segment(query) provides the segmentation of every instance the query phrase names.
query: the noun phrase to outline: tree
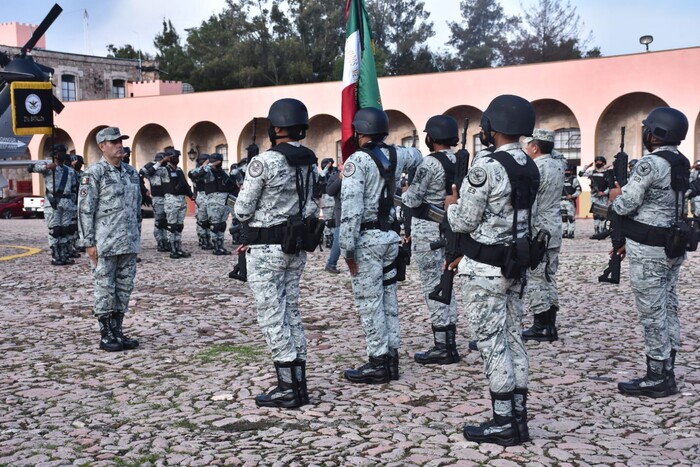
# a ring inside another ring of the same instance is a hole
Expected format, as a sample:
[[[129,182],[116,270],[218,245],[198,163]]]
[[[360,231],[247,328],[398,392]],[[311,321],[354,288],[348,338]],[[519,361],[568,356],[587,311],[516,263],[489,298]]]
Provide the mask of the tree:
[[[538,0],[535,4],[525,9],[522,20],[516,28],[514,38],[510,43],[510,52],[505,58],[506,64],[530,63],[545,62],[595,56],[600,56],[600,49],[596,47],[586,50],[592,36],[590,30],[584,38],[582,32],[583,26],[574,6],[569,3],[563,4],[561,0]]]
[[[436,71],[435,58],[424,42],[434,35],[433,23],[428,21],[430,13],[424,10],[425,5],[423,1],[405,0],[370,0],[365,3],[372,23],[372,31],[377,51],[376,58],[378,74],[403,75]]]
[[[171,21],[163,19],[163,28],[161,33],[154,38],[154,45],[157,51],[155,57],[158,62],[161,73],[165,74],[168,80],[183,81],[188,81],[192,71],[193,65],[184,48],[180,43],[180,37],[173,26]]]
[[[112,58],[136,59],[151,60],[154,58],[149,55],[150,54],[144,53],[140,50],[136,50],[132,45],[128,44],[123,46],[117,47],[110,43],[107,47],[108,52],[107,57]]]
[[[462,22],[449,22],[451,34],[448,44],[456,49],[456,54],[444,58],[441,68],[446,69],[469,69],[490,67],[502,64],[505,60],[503,55],[507,49],[507,36],[517,22],[517,18],[505,16],[502,6],[495,0],[461,0],[460,6]]]

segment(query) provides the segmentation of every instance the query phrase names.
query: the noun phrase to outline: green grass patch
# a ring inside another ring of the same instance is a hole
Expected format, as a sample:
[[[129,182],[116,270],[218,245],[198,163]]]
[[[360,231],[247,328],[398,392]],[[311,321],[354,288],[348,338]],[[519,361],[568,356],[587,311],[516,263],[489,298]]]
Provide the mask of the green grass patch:
[[[221,360],[224,357],[230,356],[237,360],[246,361],[252,361],[263,355],[263,351],[259,348],[248,346],[225,344],[216,344],[198,353],[196,357],[206,363],[208,363]]]

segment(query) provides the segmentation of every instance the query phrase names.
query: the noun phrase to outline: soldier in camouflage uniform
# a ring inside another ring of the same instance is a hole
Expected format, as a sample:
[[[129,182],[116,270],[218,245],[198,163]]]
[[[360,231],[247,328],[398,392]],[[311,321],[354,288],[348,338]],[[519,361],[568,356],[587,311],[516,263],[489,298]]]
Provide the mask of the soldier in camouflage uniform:
[[[71,229],[72,233],[69,237],[69,246],[70,256],[74,258],[79,258],[81,254],[77,252],[85,250],[77,245],[79,239],[78,228],[78,222],[77,201],[79,181],[83,173],[82,169],[84,165],[84,159],[81,155],[71,154],[70,157],[70,165],[76,173],[76,179],[78,181],[75,185],[75,199],[76,207],[73,213],[71,224]]]
[[[300,246],[305,240],[298,235],[302,230],[300,224],[316,220],[319,210],[319,195],[316,191],[318,177],[316,167],[317,159],[313,152],[299,143],[305,136],[309,125],[307,107],[297,99],[285,98],[274,102],[269,111],[270,126],[268,133],[273,148],[252,158],[248,166],[246,176],[234,208],[235,215],[244,225],[245,244],[237,249],[239,254],[247,250],[247,281],[256,301],[258,323],[271,351],[277,377],[277,386],[268,393],[255,396],[256,406],[292,408],[309,403],[306,376],[307,342],[299,308],[299,282],[306,264],[306,252],[313,249]]]
[[[646,375],[640,378],[618,384],[619,391],[625,395],[661,398],[677,393],[674,369],[676,353],[681,346],[677,288],[681,266],[686,256],[683,242],[681,251],[667,251],[665,246],[671,233],[670,226],[687,211],[684,196],[689,175],[689,162],[678,150],[677,146],[687,135],[688,121],[684,114],[674,108],[660,107],[653,110],[643,122],[643,143],[650,153],[640,159],[629,182],[621,189],[617,188],[611,190],[612,210],[623,217],[623,234],[627,238],[623,253],[629,258],[630,280],[641,324],[643,328],[647,368]],[[679,184],[683,179],[687,182],[684,187]],[[679,165],[672,169],[671,162]]]
[[[540,183],[537,195],[537,214],[532,220],[535,231],[547,231],[550,235],[548,246],[543,261],[533,270],[529,271],[528,286],[529,309],[534,315],[534,325],[523,332],[523,339],[550,342],[558,340],[558,334],[556,326],[556,319],[559,303],[556,278],[559,262],[559,254],[562,242],[561,197],[564,187],[564,174],[567,164],[563,155],[553,150],[554,144],[554,132],[549,130],[535,129],[532,137],[524,138],[525,150],[535,162],[540,173]]]
[[[49,163],[41,161],[27,169],[31,172],[43,174],[46,193],[44,207],[44,218],[49,231],[49,244],[52,254],[51,265],[71,265],[75,263],[72,257],[70,243],[75,226],[73,222],[76,206],[76,197],[79,181],[76,173],[70,165],[70,157],[67,153],[67,147],[63,144],[57,144],[52,149],[53,162]]]
[[[453,231],[469,234],[469,243],[476,248],[467,250],[458,267],[458,273],[462,278],[462,296],[470,325],[478,342],[492,399],[493,419],[478,426],[464,426],[464,435],[467,440],[508,445],[519,444],[528,440],[526,398],[528,383],[528,356],[521,336],[523,272],[514,278],[506,278],[502,271],[506,245],[512,242],[516,234],[520,240],[528,235],[528,209],[520,209],[515,212],[511,195],[512,187],[505,167],[492,157],[510,155],[521,170],[530,174],[538,172],[520,145],[518,137],[532,134],[535,118],[534,108],[527,100],[511,95],[501,95],[492,101],[482,116],[481,127],[485,139],[497,148],[493,156],[485,155],[474,161],[459,193],[448,196],[445,201],[448,219]],[[530,205],[531,214],[536,216],[536,206]],[[514,214],[517,218],[514,232]]]
[[[168,148],[157,172],[163,180],[163,187],[165,195],[165,201],[164,205],[167,222],[168,237],[170,245],[170,259],[188,258],[192,255],[182,249],[182,232],[184,228],[184,221],[187,211],[187,198],[193,199],[193,193],[189,184],[187,183],[184,172],[178,166],[180,158],[180,151],[172,148]]]
[[[402,196],[403,204],[411,209],[411,233],[412,255],[418,267],[426,304],[430,313],[434,345],[429,351],[415,353],[414,359],[419,364],[446,364],[457,363],[460,359],[456,345],[457,302],[453,293],[450,303],[446,304],[430,299],[429,295],[439,283],[445,260],[445,248],[431,249],[430,245],[441,240],[440,226],[437,222],[430,220],[424,211],[428,204],[443,210],[445,196],[451,192],[455,171],[456,157],[451,148],[459,142],[459,130],[456,120],[450,116],[438,115],[429,119],[426,124],[426,144],[431,151],[421,162],[410,185],[406,188]],[[445,166],[450,170],[450,177],[446,173]]]
[[[167,236],[167,219],[164,206],[165,202],[163,187],[163,178],[165,171],[159,171],[163,158],[165,154],[161,152],[155,155],[154,160],[148,163],[140,170],[140,174],[149,181],[154,214],[154,237],[157,242],[157,250],[160,252],[170,252],[170,247]]]
[[[209,163],[209,154],[201,153],[197,156],[196,163],[196,167],[188,172],[188,177],[194,184],[194,194],[196,202],[195,214],[196,224],[196,229],[200,248],[203,250],[213,250],[214,248],[211,239],[210,221],[207,210],[207,202],[208,196],[205,190],[205,182],[206,168]]]
[[[224,248],[224,241],[227,221],[231,210],[228,204],[228,198],[233,197],[237,188],[235,180],[222,168],[223,159],[223,155],[219,153],[215,153],[210,155],[210,162],[206,167],[204,177],[204,182],[208,200],[207,203],[207,216],[209,218],[212,242],[214,246],[213,255],[228,255],[231,253]]]
[[[341,197],[340,250],[351,272],[353,293],[366,339],[366,345],[369,362],[356,369],[347,369],[344,374],[349,381],[357,383],[383,383],[399,378],[398,350],[400,343],[399,313],[397,297],[396,264],[400,241],[398,230],[394,230],[395,214],[393,207],[393,198],[401,174],[418,166],[422,159],[419,149],[383,145],[383,141],[388,134],[389,124],[387,114],[380,109],[369,107],[358,110],[353,121],[356,148],[360,148],[349,157],[344,164]]]
[[[573,239],[575,235],[576,213],[576,200],[580,195],[582,191],[573,166],[569,165],[565,171],[564,180],[564,186],[561,198],[560,205],[563,227],[563,238],[569,238]]]
[[[690,204],[691,214],[696,218],[700,218],[700,195],[694,195],[690,197]],[[689,179],[690,184],[697,181],[700,173],[700,159],[696,159],[694,163]]]
[[[592,164],[587,165],[585,169],[579,172],[579,177],[589,177],[591,185],[591,213],[593,213],[595,234],[600,234],[607,230],[607,218],[605,214],[609,203],[608,197],[609,193],[608,181],[605,174],[607,161],[604,156],[597,156]],[[595,168],[590,167],[595,163]]]
[[[122,140],[129,138],[114,127],[108,127],[97,132],[97,143],[102,153],[102,158],[86,170],[81,178],[78,203],[80,243],[84,246],[92,264],[95,287],[94,313],[99,323],[101,336],[100,348],[107,351],[116,351],[136,348],[139,342],[123,334],[123,319],[128,310],[129,299],[134,287],[137,255],[140,251],[141,193],[138,173],[129,165],[122,161]]]

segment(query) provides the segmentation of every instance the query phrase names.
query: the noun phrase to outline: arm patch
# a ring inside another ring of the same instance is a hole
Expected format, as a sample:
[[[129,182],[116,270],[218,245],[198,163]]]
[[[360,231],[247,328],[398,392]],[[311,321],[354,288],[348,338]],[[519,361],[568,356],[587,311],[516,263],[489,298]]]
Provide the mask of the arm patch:
[[[263,172],[264,167],[262,163],[258,160],[256,158],[248,167],[248,169],[247,174],[251,176],[252,177],[256,177],[260,176]]]
[[[356,167],[354,163],[352,162],[347,162],[346,164],[345,162],[343,173],[344,177],[351,177],[356,171]]]
[[[487,172],[481,167],[473,167],[468,173],[467,178],[471,186],[476,187],[480,187],[484,185],[487,180]]]

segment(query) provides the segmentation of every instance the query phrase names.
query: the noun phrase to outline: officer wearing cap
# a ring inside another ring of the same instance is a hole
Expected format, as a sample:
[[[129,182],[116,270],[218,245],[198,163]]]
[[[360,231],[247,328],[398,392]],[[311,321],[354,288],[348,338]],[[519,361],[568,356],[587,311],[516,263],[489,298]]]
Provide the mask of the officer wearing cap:
[[[561,198],[560,205],[563,227],[563,238],[569,238],[573,239],[575,236],[576,210],[576,200],[582,192],[580,184],[576,175],[574,166],[568,165],[565,171],[564,178],[564,186]]]
[[[171,248],[167,235],[167,219],[165,211],[165,194],[163,186],[163,179],[168,173],[164,170],[159,170],[164,164],[162,161],[165,155],[162,151],[154,155],[154,160],[147,163],[138,173],[149,182],[154,214],[154,237],[157,243],[157,252],[169,252]]]
[[[399,183],[401,174],[417,167],[423,158],[418,148],[390,146],[383,143],[389,132],[389,121],[387,115],[382,109],[368,107],[358,110],[353,119],[354,140],[357,150],[344,163],[341,197],[340,249],[352,276],[352,288],[366,340],[366,350],[370,361],[356,369],[349,369],[344,372],[345,378],[354,383],[377,384],[399,379],[399,360],[400,332],[396,277],[400,237],[393,204],[393,198]]]
[[[478,343],[492,399],[493,418],[479,426],[468,425],[464,426],[464,436],[469,441],[494,443],[507,446],[519,444],[528,440],[526,399],[528,384],[528,359],[520,328],[523,310],[522,291],[525,271],[523,266],[511,270],[512,263],[506,255],[509,245],[527,244],[529,233],[528,217],[537,215],[535,199],[539,175],[535,164],[522,149],[519,137],[532,135],[535,119],[534,107],[526,100],[515,95],[501,95],[492,100],[482,117],[481,128],[487,143],[495,145],[495,152],[475,160],[458,194],[455,186],[445,202],[448,219],[453,231],[468,234],[464,250],[465,255],[458,266],[458,275],[462,277],[462,298],[470,325]],[[509,169],[513,174],[517,189],[515,193],[509,175]]]
[[[129,165],[123,162],[123,140],[130,137],[121,134],[117,127],[107,127],[97,133],[96,140],[102,155],[101,159],[86,170],[81,178],[78,202],[80,244],[84,247],[91,262],[95,284],[94,301],[94,313],[100,325],[100,348],[106,351],[117,351],[136,348],[139,342],[124,335],[122,327],[125,315],[128,311],[129,299],[134,287],[137,255],[140,251],[141,193],[138,173]]]
[[[550,235],[548,246],[543,261],[533,270],[529,271],[528,286],[529,309],[534,316],[534,325],[522,333],[525,340],[545,341],[549,342],[557,340],[556,318],[559,305],[556,277],[559,263],[559,253],[562,241],[562,229],[560,201],[564,186],[564,174],[567,164],[563,155],[554,150],[554,131],[542,129],[534,129],[532,136],[524,139],[525,150],[535,162],[540,174],[540,182],[537,194],[537,212],[532,221],[535,231],[547,231]]]
[[[688,129],[688,120],[682,112],[670,107],[659,107],[652,110],[643,122],[643,144],[650,153],[641,158],[625,187],[611,190],[612,210],[623,217],[622,231],[627,241],[621,253],[629,258],[629,276],[643,333],[646,358],[646,375],[631,381],[618,383],[618,389],[623,395],[657,398],[666,397],[678,393],[674,369],[677,352],[681,347],[677,287],[681,266],[686,257],[685,248],[686,240],[675,238],[671,226],[686,213],[685,193],[691,165],[678,149],[680,142],[685,139]]]
[[[228,202],[229,198],[235,198],[235,194],[237,187],[235,180],[223,168],[223,155],[220,153],[212,153],[209,158],[210,163],[205,166],[204,175],[204,188],[206,193],[207,199],[206,209],[210,227],[210,234],[214,250],[213,255],[228,255],[231,253],[224,248],[224,244],[227,220],[231,212]]]
[[[188,258],[192,255],[182,249],[182,232],[184,228],[184,221],[187,211],[187,198],[193,199],[193,193],[179,164],[181,152],[169,146],[165,151],[162,161],[156,164],[157,168],[157,173],[163,179],[163,189],[165,197],[164,206],[167,223],[168,238],[170,245],[170,259]]]
[[[67,146],[63,144],[57,144],[52,147],[52,154],[53,162],[48,163],[42,161],[28,168],[29,172],[41,173],[44,177],[45,189],[44,218],[49,231],[48,241],[52,254],[51,265],[70,265],[76,263],[73,259],[72,238],[77,226],[74,222],[79,179],[76,173],[70,165],[70,157]]]
[[[426,209],[431,205],[444,210],[444,199],[451,191],[456,169],[456,157],[452,149],[459,141],[459,131],[457,121],[452,117],[445,115],[435,115],[428,120],[425,127],[425,142],[431,153],[422,160],[416,171],[412,181],[402,195],[403,204],[411,210],[411,237],[412,255],[416,262],[423,288],[424,297],[430,316],[434,345],[429,351],[415,353],[414,359],[419,364],[446,364],[457,363],[460,359],[456,345],[457,304],[453,293],[450,303],[446,304],[430,299],[429,295],[439,283],[445,260],[445,248],[431,249],[431,244],[439,241],[441,237],[440,225],[427,216]]]
[[[213,250],[214,246],[211,238],[210,221],[207,209],[207,205],[208,195],[205,189],[205,183],[206,173],[210,158],[209,154],[203,153],[198,153],[196,161],[196,167],[188,172],[188,177],[194,184],[194,194],[196,202],[195,214],[196,224],[196,229],[200,248],[203,250]]]
[[[316,223],[319,210],[317,159],[314,152],[300,144],[309,126],[308,109],[298,99],[284,98],[274,102],[269,109],[268,118],[270,122],[268,133],[272,148],[250,159],[245,179],[234,208],[235,216],[243,223],[245,243],[238,248],[237,253],[242,254],[247,250],[247,282],[255,298],[258,322],[271,352],[277,378],[277,386],[267,393],[255,397],[256,406],[293,408],[309,403],[306,376],[307,342],[299,308],[299,282],[306,264],[306,251],[313,251],[316,246],[307,234]]]
[[[690,204],[691,214],[696,218],[700,218],[700,195],[696,194],[690,195]],[[700,159],[696,159],[693,165],[692,170],[690,174],[689,181],[691,183],[695,182],[699,179],[698,175],[700,174]]]
[[[595,234],[601,234],[607,230],[607,209],[609,201],[608,196],[609,192],[608,179],[606,176],[606,167],[607,161],[604,156],[597,156],[594,161],[586,166],[585,170],[581,170],[578,175],[581,177],[588,177],[591,184],[591,208],[590,212],[593,214]],[[591,167],[595,164],[594,168]]]

